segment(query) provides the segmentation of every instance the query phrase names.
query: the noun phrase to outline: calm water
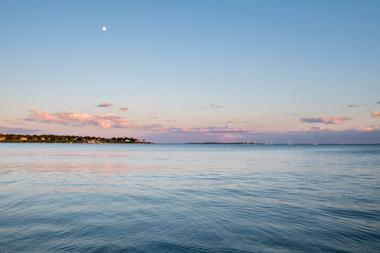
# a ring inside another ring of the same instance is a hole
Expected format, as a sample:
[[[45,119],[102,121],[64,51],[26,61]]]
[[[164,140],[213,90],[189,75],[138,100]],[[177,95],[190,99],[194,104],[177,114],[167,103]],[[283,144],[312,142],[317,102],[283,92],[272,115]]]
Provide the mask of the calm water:
[[[238,145],[81,145],[53,144],[0,144],[0,252],[18,252],[179,252],[380,252],[380,146],[260,146]]]

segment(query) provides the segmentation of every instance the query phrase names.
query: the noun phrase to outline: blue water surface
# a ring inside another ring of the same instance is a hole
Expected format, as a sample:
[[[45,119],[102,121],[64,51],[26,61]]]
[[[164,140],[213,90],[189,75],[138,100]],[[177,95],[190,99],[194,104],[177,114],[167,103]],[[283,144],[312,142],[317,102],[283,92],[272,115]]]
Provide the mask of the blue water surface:
[[[0,253],[118,252],[314,252],[380,252],[380,146],[373,145],[319,146],[203,145],[103,145],[67,144],[0,144]]]

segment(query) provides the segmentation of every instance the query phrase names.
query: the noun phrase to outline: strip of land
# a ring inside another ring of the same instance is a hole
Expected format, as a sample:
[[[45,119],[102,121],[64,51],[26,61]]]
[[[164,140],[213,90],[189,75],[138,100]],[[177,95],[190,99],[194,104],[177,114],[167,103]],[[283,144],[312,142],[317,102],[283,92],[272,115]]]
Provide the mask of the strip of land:
[[[76,143],[99,144],[148,144],[151,142],[146,142],[144,139],[140,140],[136,138],[130,137],[118,137],[108,138],[88,136],[81,136],[59,135],[31,135],[9,134],[0,134],[0,142],[13,143]]]

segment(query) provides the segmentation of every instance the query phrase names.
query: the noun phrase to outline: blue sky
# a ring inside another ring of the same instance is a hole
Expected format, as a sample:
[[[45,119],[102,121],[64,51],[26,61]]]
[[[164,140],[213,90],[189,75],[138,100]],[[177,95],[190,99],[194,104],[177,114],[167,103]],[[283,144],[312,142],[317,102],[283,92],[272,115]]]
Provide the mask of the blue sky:
[[[247,141],[272,139],[280,141],[289,138],[302,142],[308,142],[315,138],[344,142],[380,142],[380,117],[377,113],[380,109],[380,1],[68,1],[7,1],[1,0],[0,21],[2,25],[0,44],[0,129],[4,132],[34,131],[38,133],[81,134],[108,136],[134,136],[162,142],[205,141]],[[108,31],[102,32],[102,26],[106,26]],[[103,103],[111,105],[99,107]]]

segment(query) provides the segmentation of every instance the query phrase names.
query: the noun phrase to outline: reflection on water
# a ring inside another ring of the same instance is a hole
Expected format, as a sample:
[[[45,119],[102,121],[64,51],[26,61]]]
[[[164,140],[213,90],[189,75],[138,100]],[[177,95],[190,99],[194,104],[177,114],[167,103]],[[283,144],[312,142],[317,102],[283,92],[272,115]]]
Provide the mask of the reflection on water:
[[[377,252],[380,248],[380,146],[275,146],[267,147],[244,145],[76,145],[54,144],[0,144],[0,252],[334,252]]]

